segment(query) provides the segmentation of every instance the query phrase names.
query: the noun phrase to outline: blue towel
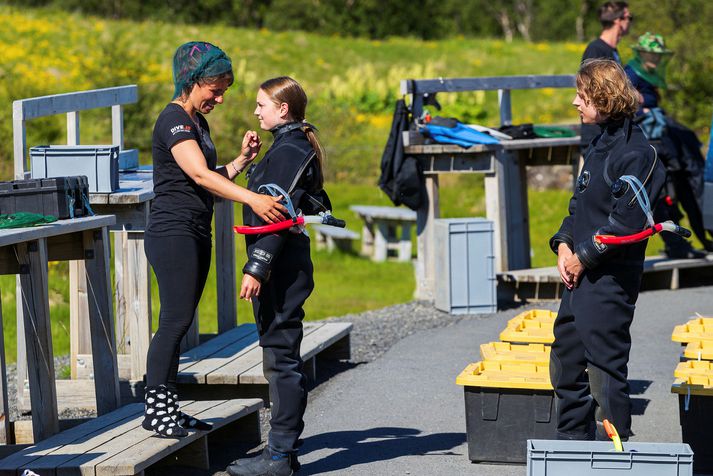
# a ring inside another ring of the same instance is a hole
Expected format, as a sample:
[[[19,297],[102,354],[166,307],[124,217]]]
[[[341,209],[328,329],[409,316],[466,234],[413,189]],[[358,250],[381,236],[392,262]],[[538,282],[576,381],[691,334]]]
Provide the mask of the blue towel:
[[[439,143],[454,144],[464,147],[470,147],[479,144],[498,144],[499,140],[487,134],[475,130],[459,122],[452,128],[430,124],[424,126],[426,133],[434,140]]]

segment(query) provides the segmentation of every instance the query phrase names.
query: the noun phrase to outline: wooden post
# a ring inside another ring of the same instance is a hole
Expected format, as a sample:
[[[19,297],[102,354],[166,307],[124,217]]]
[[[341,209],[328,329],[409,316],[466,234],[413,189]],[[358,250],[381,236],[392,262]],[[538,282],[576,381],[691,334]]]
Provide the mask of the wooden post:
[[[0,305],[0,412],[2,412],[0,415],[0,445],[5,445],[9,444],[13,441],[11,435],[9,410],[8,401],[8,385],[6,369],[6,360],[4,342],[4,335],[2,323],[2,310]]]
[[[125,281],[128,280],[128,270],[125,263],[128,243],[127,232],[124,230],[112,232],[114,240],[114,275],[115,293],[114,297],[115,303],[115,329],[117,349],[117,354],[128,354],[130,346],[130,336],[129,323],[127,317],[127,311],[126,294],[123,289],[127,285]]]
[[[146,359],[151,337],[152,318],[151,295],[151,280],[150,267],[144,251],[144,232],[121,232],[124,253],[122,257],[123,267],[127,274],[122,281],[124,308],[131,360],[131,380],[142,380],[146,372]]]
[[[416,272],[417,278],[415,298],[433,301],[435,289],[435,280],[434,225],[433,221],[440,217],[439,192],[439,182],[437,174],[429,174],[425,176],[426,199],[417,212],[417,263]]]
[[[91,339],[89,329],[88,300],[84,261],[78,260],[71,260],[68,264],[70,281],[69,286],[70,326],[70,361],[71,375],[73,379],[77,378],[77,356],[81,354],[87,354],[91,352]]]
[[[24,324],[24,332],[27,349],[28,375],[32,413],[34,441],[38,442],[51,436],[59,431],[55,379],[48,296],[47,244],[45,239],[20,243],[15,246],[21,271],[20,275]],[[18,382],[18,387],[22,389],[22,382]]]
[[[99,230],[92,230],[83,232],[83,239],[86,261],[86,276],[87,280],[89,321],[91,336],[91,343],[93,368],[98,416],[114,410],[120,406],[120,400],[116,349],[114,329],[112,297],[109,273],[109,237],[107,228],[103,227]]]
[[[236,277],[236,262],[233,226],[234,222],[234,208],[232,200],[215,198],[215,242],[217,293],[217,308],[218,334],[228,331],[236,326],[237,322]]]

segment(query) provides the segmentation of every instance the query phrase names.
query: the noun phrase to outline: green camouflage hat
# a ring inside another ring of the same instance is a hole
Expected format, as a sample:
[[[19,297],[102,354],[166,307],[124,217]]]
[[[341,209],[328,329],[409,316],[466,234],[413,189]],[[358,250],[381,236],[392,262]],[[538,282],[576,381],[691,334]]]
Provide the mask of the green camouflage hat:
[[[647,32],[638,38],[638,42],[631,47],[637,51],[662,54],[671,54],[672,51],[665,48],[665,43],[662,35]]]

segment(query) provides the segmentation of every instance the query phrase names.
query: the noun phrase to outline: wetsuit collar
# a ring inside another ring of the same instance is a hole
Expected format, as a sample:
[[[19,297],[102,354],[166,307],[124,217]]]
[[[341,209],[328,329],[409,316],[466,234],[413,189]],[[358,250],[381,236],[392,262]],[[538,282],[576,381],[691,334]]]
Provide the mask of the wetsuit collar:
[[[278,136],[293,130],[301,128],[304,124],[301,122],[290,122],[292,123],[287,123],[279,125],[271,129],[270,130],[275,138],[279,137]]]

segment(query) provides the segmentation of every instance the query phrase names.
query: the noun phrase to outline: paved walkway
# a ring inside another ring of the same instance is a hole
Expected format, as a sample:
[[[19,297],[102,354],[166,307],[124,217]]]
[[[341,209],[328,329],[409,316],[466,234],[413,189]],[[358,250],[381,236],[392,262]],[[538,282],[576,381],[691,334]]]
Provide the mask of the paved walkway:
[[[507,320],[523,310],[520,308],[482,317],[475,316],[458,319],[443,313],[443,319],[454,319],[454,324],[448,327],[419,332],[401,341],[380,359],[339,374],[313,391],[306,415],[305,443],[300,458],[305,471],[299,474],[352,475],[469,475],[500,476],[525,474],[525,466],[472,464],[467,458],[463,390],[454,383],[456,375],[469,363],[478,360],[479,344],[497,339]],[[669,392],[673,371],[679,359],[680,346],[670,340],[673,325],[685,322],[693,313],[713,314],[713,287],[703,287],[671,291],[653,291],[640,294],[633,330],[633,345],[629,369],[634,393],[634,441],[680,442],[681,438],[676,397]],[[557,305],[553,303],[543,306],[528,306],[556,309]]]

